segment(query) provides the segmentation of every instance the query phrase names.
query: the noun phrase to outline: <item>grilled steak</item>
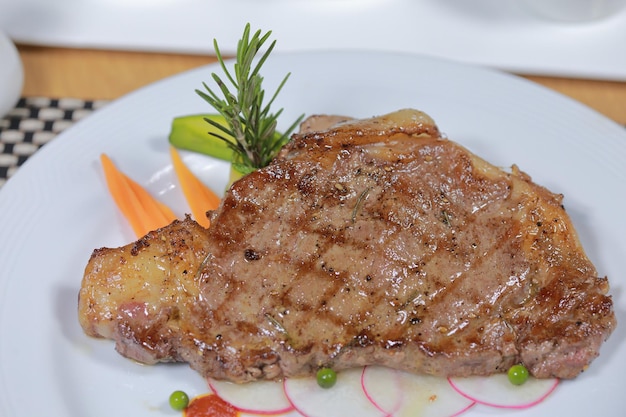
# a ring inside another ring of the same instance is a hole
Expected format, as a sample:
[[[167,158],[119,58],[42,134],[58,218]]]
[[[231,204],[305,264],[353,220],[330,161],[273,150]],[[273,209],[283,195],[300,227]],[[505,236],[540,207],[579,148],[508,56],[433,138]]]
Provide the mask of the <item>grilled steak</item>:
[[[204,376],[241,382],[311,374],[324,365],[337,370],[374,363],[413,372],[444,376],[485,375],[504,371],[521,361],[535,377],[573,378],[588,366],[616,325],[607,279],[600,277],[586,256],[559,196],[536,184],[516,167],[505,173],[452,141],[442,138],[434,122],[422,112],[404,110],[381,117],[344,122],[322,131],[298,133],[271,165],[241,179],[229,189],[219,209],[210,214],[211,226],[207,231],[189,219],[178,221],[122,248],[95,250],[87,266],[79,298],[79,318],[86,334],[114,339],[119,353],[142,362],[185,361]],[[321,127],[319,119],[308,125]]]

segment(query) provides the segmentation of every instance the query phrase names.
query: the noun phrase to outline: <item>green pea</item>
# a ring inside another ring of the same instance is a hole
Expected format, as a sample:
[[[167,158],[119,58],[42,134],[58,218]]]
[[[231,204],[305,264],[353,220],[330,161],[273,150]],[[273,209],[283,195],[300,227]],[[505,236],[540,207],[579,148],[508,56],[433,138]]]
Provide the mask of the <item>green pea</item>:
[[[326,389],[334,386],[337,380],[337,375],[335,371],[329,368],[322,368],[318,370],[316,377],[317,377],[317,382],[319,386]]]
[[[521,385],[525,383],[529,378],[529,374],[528,370],[523,364],[518,364],[511,367],[508,372],[508,378],[511,383],[515,385]]]
[[[171,393],[169,399],[169,403],[172,409],[179,411],[184,410],[188,406],[189,402],[189,398],[187,394],[182,391],[178,390]]]

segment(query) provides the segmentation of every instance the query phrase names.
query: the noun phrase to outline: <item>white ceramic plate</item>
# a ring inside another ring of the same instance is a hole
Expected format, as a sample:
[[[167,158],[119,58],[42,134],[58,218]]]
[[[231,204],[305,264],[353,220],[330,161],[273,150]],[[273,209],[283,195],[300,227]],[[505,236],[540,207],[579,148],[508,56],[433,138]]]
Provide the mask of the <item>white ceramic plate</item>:
[[[15,106],[22,90],[23,80],[23,70],[17,49],[10,39],[0,30],[0,118]]]
[[[209,79],[214,67],[194,70],[159,82],[110,104],[65,132],[26,162],[0,191],[0,416],[154,416],[174,414],[166,407],[169,392],[182,388],[192,395],[208,391],[203,381],[185,365],[141,366],[117,355],[110,341],[89,339],[80,329],[76,317],[77,294],[85,265],[93,248],[125,244],[134,238],[106,191],[98,161],[99,153],[107,152],[121,168],[181,213],[187,209],[173,177],[167,150],[167,137],[171,120],[176,116],[211,110],[193,91]],[[516,163],[538,182],[565,194],[565,204],[576,225],[586,249],[602,275],[609,275],[620,324],[590,369],[574,381],[563,383],[545,403],[529,410],[501,413],[522,416],[565,415],[569,416],[614,415],[626,409],[623,385],[626,357],[624,333],[626,250],[625,182],[626,130],[578,103],[526,81],[505,74],[421,56],[349,52],[274,55],[265,68],[266,89],[271,90],[288,70],[293,74],[275,105],[286,108],[282,121],[286,124],[300,114],[329,113],[366,117],[408,107],[423,109],[435,119],[444,133],[503,168]],[[186,153],[186,160],[209,185],[218,189],[226,183],[226,165]],[[494,410],[476,406],[466,416],[493,415]]]

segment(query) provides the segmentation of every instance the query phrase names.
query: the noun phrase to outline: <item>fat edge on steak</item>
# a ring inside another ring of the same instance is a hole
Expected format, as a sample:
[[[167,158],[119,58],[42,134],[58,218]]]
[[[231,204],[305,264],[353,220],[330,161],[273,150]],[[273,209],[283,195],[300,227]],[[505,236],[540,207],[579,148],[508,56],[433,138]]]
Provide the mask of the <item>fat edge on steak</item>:
[[[346,120],[329,128],[323,117],[310,119],[271,165],[239,180],[227,191],[220,207],[210,214],[211,226],[206,230],[188,218],[152,232],[135,242],[119,248],[96,248],[87,264],[79,296],[79,321],[87,335],[113,339],[118,353],[144,363],[183,361],[204,376],[240,382],[313,374],[321,365],[340,369],[371,364],[440,376],[486,375],[505,371],[514,363],[524,363],[535,377],[573,378],[589,366],[616,325],[607,279],[599,276],[584,251],[559,196],[538,185],[515,166],[507,173],[441,136],[435,123],[424,113],[408,109],[365,120]]]

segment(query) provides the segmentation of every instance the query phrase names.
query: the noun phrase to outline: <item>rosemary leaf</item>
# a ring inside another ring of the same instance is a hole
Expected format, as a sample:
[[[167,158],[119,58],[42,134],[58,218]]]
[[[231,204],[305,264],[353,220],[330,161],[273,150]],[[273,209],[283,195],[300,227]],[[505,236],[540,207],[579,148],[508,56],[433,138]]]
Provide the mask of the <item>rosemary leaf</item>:
[[[208,123],[218,128],[220,133],[211,132],[210,134],[226,142],[234,152],[233,166],[243,174],[268,165],[290,138],[291,134],[302,120],[303,114],[282,133],[277,132],[278,118],[282,113],[282,108],[272,114],[271,107],[291,74],[287,73],[267,103],[265,103],[265,91],[262,85],[261,69],[275,47],[277,41],[273,40],[257,60],[257,54],[261,51],[271,35],[271,31],[262,35],[260,30],[252,34],[248,23],[237,46],[236,59],[231,72],[226,64],[216,40],[214,40],[214,49],[221,68],[224,73],[223,78],[213,72],[211,76],[216,86],[216,91],[203,82],[204,91],[196,90],[197,94],[207,102],[221,115],[225,118],[227,126],[222,126],[206,118]],[[228,141],[228,137],[234,138],[236,142]]]

